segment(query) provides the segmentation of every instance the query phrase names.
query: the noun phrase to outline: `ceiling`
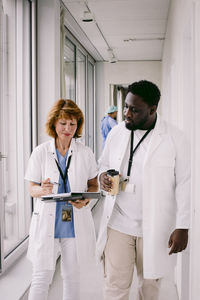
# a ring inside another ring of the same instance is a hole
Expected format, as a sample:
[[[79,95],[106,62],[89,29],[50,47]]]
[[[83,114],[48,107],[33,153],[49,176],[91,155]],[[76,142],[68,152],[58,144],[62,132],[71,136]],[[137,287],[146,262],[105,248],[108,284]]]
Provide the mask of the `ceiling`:
[[[85,0],[63,0],[63,2],[73,17],[82,29],[90,41],[99,53],[103,60],[108,61],[109,57],[108,48],[113,49],[114,56],[120,61],[145,60],[161,60],[166,29],[170,0]],[[91,22],[82,22],[83,12],[88,10],[88,7],[91,12],[95,21]]]

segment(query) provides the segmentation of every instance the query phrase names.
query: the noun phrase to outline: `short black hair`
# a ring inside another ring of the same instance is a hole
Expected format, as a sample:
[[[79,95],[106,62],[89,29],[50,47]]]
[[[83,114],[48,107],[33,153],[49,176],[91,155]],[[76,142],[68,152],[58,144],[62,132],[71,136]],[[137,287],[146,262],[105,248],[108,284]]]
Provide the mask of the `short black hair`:
[[[153,83],[149,81],[145,80],[140,80],[142,81],[135,82],[132,84],[128,86],[128,92],[130,92],[135,95],[139,96],[149,105],[155,105],[157,106],[160,99],[161,94],[159,88]]]

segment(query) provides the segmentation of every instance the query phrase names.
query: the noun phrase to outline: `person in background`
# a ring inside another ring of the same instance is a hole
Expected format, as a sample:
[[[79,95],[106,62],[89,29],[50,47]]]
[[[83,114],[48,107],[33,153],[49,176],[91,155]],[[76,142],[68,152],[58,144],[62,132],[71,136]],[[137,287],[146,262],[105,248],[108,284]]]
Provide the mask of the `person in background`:
[[[53,193],[84,191],[96,192],[98,190],[97,175],[97,167],[94,156],[91,150],[77,140],[81,137],[84,120],[83,114],[79,107],[71,100],[67,100],[61,99],[55,103],[48,114],[46,126],[46,132],[52,139],[42,144],[35,148],[31,155],[25,175],[25,179],[29,181],[30,195],[36,199],[30,227],[28,257],[31,261],[33,265],[33,273],[29,296],[28,300],[43,300],[47,299],[49,286],[52,280],[55,268],[56,261],[58,250],[61,254],[61,274],[63,282],[63,300],[80,300],[80,267],[81,263],[85,265],[95,262],[95,254],[96,240],[89,200],[78,200],[75,202],[45,203],[41,200],[41,196]]]
[[[103,142],[102,147],[104,150],[105,141],[107,137],[108,134],[112,128],[116,125],[117,125],[117,114],[118,110],[116,106],[113,105],[109,107],[107,111],[107,115],[103,117],[103,119],[101,121],[101,133],[103,138]]]
[[[158,300],[162,278],[173,279],[176,262],[176,253],[183,251],[186,247],[188,242],[188,231],[190,220],[190,146],[183,132],[174,126],[163,120],[157,112],[157,108],[160,98],[160,91],[154,83],[143,80],[132,84],[128,88],[128,93],[125,100],[124,113],[125,120],[113,128],[106,141],[104,150],[99,161],[99,177],[101,189],[108,193],[104,201],[104,207],[97,242],[97,251],[99,259],[104,257],[105,275],[105,285],[104,300],[128,300],[133,277],[134,265],[137,269],[138,283],[138,300]],[[117,196],[110,196],[109,193],[112,187],[112,182],[105,172],[109,169],[115,169],[121,176],[120,191]]]

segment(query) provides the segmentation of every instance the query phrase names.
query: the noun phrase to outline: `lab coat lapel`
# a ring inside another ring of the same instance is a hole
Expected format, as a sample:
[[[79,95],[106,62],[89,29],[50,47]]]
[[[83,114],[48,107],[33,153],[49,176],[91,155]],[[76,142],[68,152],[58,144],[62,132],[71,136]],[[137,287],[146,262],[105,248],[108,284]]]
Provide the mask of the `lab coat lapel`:
[[[55,159],[58,160],[56,152],[55,140],[53,138],[49,143],[48,152],[50,156],[53,163],[52,166],[54,171],[57,170],[57,165],[56,167]]]
[[[48,163],[50,164],[49,168],[51,169],[51,174],[50,178],[52,182],[53,181],[58,182],[59,178],[59,173],[58,169],[56,165],[55,158],[57,161],[57,156],[56,152],[55,141],[53,138],[49,143],[48,148],[48,152],[49,158]],[[55,185],[54,184],[53,191],[55,193],[57,193],[58,187]]]
[[[76,140],[73,138],[72,138],[69,149],[68,156],[69,158],[69,156],[74,154],[77,150]]]
[[[71,190],[73,191],[76,185],[78,178],[78,176],[76,176],[76,172],[77,168],[76,163],[77,155],[76,157],[77,148],[77,144],[75,139],[74,138],[71,140],[70,147],[68,153],[68,160],[67,158],[66,164],[67,164],[69,157],[72,156],[71,159],[70,166],[68,172],[68,177],[70,185]]]
[[[118,147],[118,161],[119,163],[117,168],[116,169],[120,170],[121,165],[124,158],[125,152],[126,154],[127,146],[128,144],[130,139],[131,131],[125,128],[125,124],[123,121],[124,125],[121,129],[121,131],[119,131],[119,135],[120,143],[115,147]]]
[[[162,141],[164,134],[166,131],[166,129],[164,123],[160,117],[158,113],[157,116],[157,121],[154,129],[150,140],[149,145],[144,162],[144,166],[145,165],[154,152],[160,144]]]

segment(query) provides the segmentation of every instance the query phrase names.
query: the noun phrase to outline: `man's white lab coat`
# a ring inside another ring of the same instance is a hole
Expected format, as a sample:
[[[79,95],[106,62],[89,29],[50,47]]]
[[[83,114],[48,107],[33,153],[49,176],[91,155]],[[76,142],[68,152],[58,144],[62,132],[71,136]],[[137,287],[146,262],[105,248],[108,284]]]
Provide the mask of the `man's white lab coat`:
[[[54,233],[55,221],[56,203],[45,203],[39,198],[37,198],[34,208],[30,229],[28,253],[27,255],[35,267],[42,270],[47,269],[54,269]],[[97,176],[97,167],[92,150],[73,139],[72,139],[68,154],[68,159],[71,154],[72,156],[68,175],[71,191],[87,191],[87,181]],[[90,205],[89,205],[80,209],[73,207],[74,215],[74,224],[78,262],[86,264],[95,261],[96,239],[93,219],[91,213]],[[37,182],[41,182],[49,177],[51,181],[58,182],[59,178],[59,172],[55,163],[56,153],[54,139],[38,146],[33,152],[30,159],[25,177],[26,180]],[[57,194],[57,186],[53,186],[53,192]]]
[[[154,279],[163,277],[170,274],[173,270],[175,263],[176,255],[169,256],[168,241],[171,233],[177,228],[189,228],[190,210],[190,155],[189,146],[182,132],[178,129],[162,120],[158,114],[156,124],[151,137],[143,166],[142,194],[143,216],[143,236],[144,274],[144,278]],[[125,123],[123,122],[114,127],[108,136],[104,150],[100,159],[100,174],[108,169],[115,169],[120,172],[121,165],[125,154],[130,137],[131,131],[125,128]],[[104,201],[103,210],[97,244],[98,258],[101,257],[105,247],[107,236],[107,225],[111,216],[115,201],[115,197],[107,195]]]

